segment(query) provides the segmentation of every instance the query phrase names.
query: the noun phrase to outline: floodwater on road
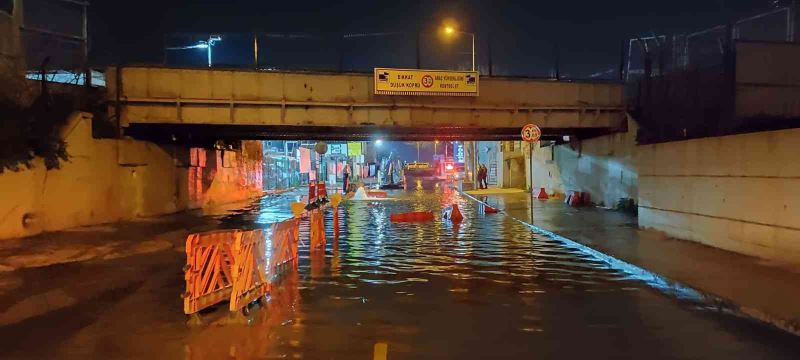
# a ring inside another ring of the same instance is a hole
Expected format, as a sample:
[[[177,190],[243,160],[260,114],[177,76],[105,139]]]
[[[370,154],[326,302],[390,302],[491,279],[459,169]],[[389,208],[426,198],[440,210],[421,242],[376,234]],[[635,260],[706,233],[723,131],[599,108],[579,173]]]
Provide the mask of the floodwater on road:
[[[309,252],[307,222],[302,225],[299,266],[286,272],[274,289],[267,305],[250,313],[249,324],[233,324],[225,322],[226,305],[204,316],[207,325],[186,328],[178,294],[183,291],[180,250],[108,263],[71,266],[65,270],[99,276],[105,272],[135,271],[141,281],[100,299],[92,306],[79,305],[49,316],[46,320],[21,324],[11,333],[0,328],[8,358],[301,359],[373,359],[376,346],[387,351],[388,359],[562,359],[566,358],[715,359],[796,359],[800,351],[798,338],[759,323],[718,312],[704,305],[666,295],[635,277],[558,240],[532,233],[528,227],[502,214],[481,214],[477,204],[444,187],[432,191],[390,192],[391,201],[347,201],[340,207],[340,239],[333,241],[330,210],[326,216],[327,244],[324,251]],[[297,194],[266,197],[254,206],[221,218],[221,228],[260,228],[290,216],[289,204]],[[436,221],[425,223],[390,223],[390,214],[408,211],[435,211]],[[440,208],[457,202],[465,218],[459,225],[440,218]],[[57,279],[62,270],[50,269],[50,278]],[[151,264],[144,271],[140,262]]]
[[[633,277],[559,241],[531,233],[528,227],[502,214],[480,214],[477,204],[445,188],[434,191],[391,194],[397,201],[351,201],[342,206],[340,241],[333,242],[328,218],[328,242],[325,252],[309,253],[308,247],[301,247],[299,270],[286,276],[265,312],[254,315],[253,324],[244,330],[238,350],[248,357],[371,359],[376,343],[387,346],[389,359],[571,358],[576,357],[617,358],[796,358],[800,345],[796,338],[758,323],[708,310],[704,306],[666,296]],[[390,213],[428,210],[437,212],[437,220],[429,223],[390,223]],[[466,220],[457,225],[438,217],[441,207],[457,202]],[[229,218],[228,224],[262,220],[273,210],[253,211]],[[220,328],[194,338],[188,345],[202,353],[205,342],[228,330]]]

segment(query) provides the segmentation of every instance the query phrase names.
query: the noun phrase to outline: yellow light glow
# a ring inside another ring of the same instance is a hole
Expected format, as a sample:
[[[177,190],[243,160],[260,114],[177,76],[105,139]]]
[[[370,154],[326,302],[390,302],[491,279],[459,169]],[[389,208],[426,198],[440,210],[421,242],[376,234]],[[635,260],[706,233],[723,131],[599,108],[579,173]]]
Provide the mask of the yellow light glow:
[[[452,34],[456,31],[455,30],[453,27],[449,26],[446,26],[448,27],[445,27],[445,32],[448,34]]]

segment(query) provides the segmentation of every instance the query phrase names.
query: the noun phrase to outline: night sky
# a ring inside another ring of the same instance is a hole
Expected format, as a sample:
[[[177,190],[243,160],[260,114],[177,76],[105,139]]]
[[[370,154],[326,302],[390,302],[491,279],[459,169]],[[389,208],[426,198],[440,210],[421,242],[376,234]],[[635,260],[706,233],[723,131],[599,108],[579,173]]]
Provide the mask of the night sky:
[[[305,39],[268,38],[260,41],[263,53],[259,55],[263,66],[292,69],[364,71],[374,66],[412,67],[416,65],[415,32],[422,31],[421,56],[422,68],[468,68],[470,60],[468,36],[446,43],[433,34],[445,19],[453,19],[461,29],[479,34],[477,48],[479,68],[488,73],[488,54],[491,49],[494,75],[550,76],[555,60],[555,48],[558,47],[561,75],[578,78],[600,71],[619,68],[621,41],[636,36],[698,30],[768,9],[772,6],[773,0],[673,0],[667,1],[635,0],[518,1],[505,0],[483,1],[390,1],[366,0],[318,1],[195,0],[191,1],[151,0],[130,1],[94,0],[90,6],[91,59],[97,65],[120,63],[162,63],[164,42],[174,45],[196,40],[192,38],[165,38],[165,34],[180,32],[201,34],[224,33],[223,41],[216,50],[218,62],[231,66],[248,66],[252,61],[252,35],[227,34],[233,32],[305,33],[313,36]],[[340,33],[399,32],[410,34],[357,39],[343,42],[336,40]],[[177,61],[194,61],[201,66],[205,59],[203,51],[169,53]]]

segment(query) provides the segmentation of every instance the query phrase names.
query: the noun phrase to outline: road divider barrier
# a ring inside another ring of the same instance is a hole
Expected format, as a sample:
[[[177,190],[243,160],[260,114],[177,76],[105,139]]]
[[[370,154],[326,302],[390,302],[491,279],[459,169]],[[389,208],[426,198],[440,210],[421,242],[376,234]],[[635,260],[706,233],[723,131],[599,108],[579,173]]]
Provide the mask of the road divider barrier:
[[[368,197],[377,198],[388,198],[388,193],[385,191],[368,191],[366,192]]]
[[[290,263],[296,266],[299,237],[299,218],[294,218],[272,225],[271,230],[222,230],[188,235],[186,243],[187,264],[184,266],[186,290],[182,296],[184,300],[184,312],[188,315],[193,314],[224,301],[229,301],[229,310],[233,312],[243,309],[249,303],[267,294],[271,286],[285,265]]]
[[[187,263],[184,268],[185,276],[186,290],[182,296],[184,300],[184,313],[193,314],[230,298],[233,278],[231,271],[231,265],[233,261],[233,244],[240,231],[236,230],[221,230],[197,234],[190,234],[187,239],[186,246]]]
[[[434,214],[431,212],[409,212],[407,213],[398,213],[390,215],[390,222],[426,222],[434,220]]]

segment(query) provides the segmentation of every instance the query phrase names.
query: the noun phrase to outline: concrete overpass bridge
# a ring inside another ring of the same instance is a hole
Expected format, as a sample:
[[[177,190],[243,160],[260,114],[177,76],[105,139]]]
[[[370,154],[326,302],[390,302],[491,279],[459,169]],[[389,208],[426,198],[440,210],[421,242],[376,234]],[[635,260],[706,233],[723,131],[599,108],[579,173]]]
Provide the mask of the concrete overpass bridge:
[[[518,140],[521,127],[529,122],[540,125],[544,138],[560,139],[563,135],[586,138],[623,130],[626,126],[622,85],[608,82],[562,81],[493,77],[480,77],[479,96],[465,97],[435,96],[391,96],[374,94],[374,80],[372,74],[255,71],[250,70],[192,69],[135,66],[108,69],[107,86],[112,114],[117,114],[123,134],[149,140],[282,139],[364,140],[378,137],[388,140]]]

